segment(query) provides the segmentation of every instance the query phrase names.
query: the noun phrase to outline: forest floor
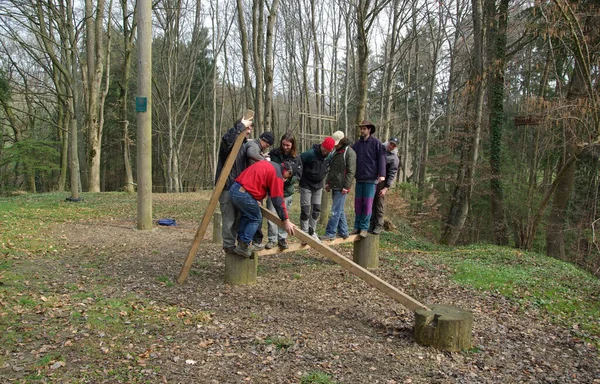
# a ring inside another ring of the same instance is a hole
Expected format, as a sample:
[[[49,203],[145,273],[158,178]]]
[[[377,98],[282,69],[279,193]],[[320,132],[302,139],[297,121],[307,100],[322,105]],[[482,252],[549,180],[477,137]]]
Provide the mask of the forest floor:
[[[397,233],[382,235],[378,276],[425,304],[450,304],[473,312],[473,349],[460,352],[444,352],[417,344],[412,337],[414,314],[313,250],[260,258],[257,285],[231,286],[224,284],[224,254],[220,245],[211,243],[211,227],[206,233],[186,284],[175,283],[193,239],[198,222],[185,213],[201,199],[205,205],[209,194],[191,194],[157,196],[155,204],[163,203],[175,209],[157,208],[155,215],[182,216],[175,227],[156,227],[150,231],[137,231],[131,213],[136,201],[119,195],[101,197],[104,213],[93,212],[83,217],[53,217],[44,206],[2,200],[9,213],[0,214],[0,232],[13,228],[15,215],[32,223],[10,239],[2,238],[0,253],[0,376],[1,382],[161,383],[600,383],[600,355],[597,348],[598,334],[579,332],[584,325],[562,320],[530,300],[523,300],[494,289],[478,289],[454,280],[455,270],[439,252],[396,242]],[[485,248],[492,257],[512,255],[521,263],[530,261],[514,250],[500,251],[495,248]],[[95,197],[90,195],[80,208],[63,207],[64,203],[53,204],[48,210],[92,209]],[[482,251],[465,248],[448,251],[459,256]],[[346,245],[336,248],[344,255],[351,258],[352,247]],[[592,287],[590,302],[598,301],[598,284]]]

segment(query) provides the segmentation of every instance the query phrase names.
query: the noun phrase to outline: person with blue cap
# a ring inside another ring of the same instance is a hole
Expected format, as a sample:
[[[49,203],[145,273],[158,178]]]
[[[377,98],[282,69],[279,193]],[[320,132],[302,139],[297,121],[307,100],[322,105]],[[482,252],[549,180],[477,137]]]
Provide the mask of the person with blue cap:
[[[385,206],[385,196],[393,184],[397,174],[399,166],[398,147],[399,141],[397,137],[392,137],[389,141],[383,144],[385,148],[386,166],[386,170],[385,181],[377,183],[376,192],[373,201],[373,212],[370,221],[369,232],[378,235],[383,231]]]

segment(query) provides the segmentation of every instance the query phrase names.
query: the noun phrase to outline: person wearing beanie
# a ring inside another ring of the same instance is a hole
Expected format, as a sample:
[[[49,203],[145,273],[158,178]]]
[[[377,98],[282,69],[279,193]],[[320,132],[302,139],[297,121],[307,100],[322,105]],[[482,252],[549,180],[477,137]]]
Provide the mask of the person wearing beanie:
[[[355,218],[353,234],[358,234],[363,238],[367,237],[373,206],[373,200],[375,195],[377,183],[385,181],[386,170],[385,149],[380,141],[373,135],[375,132],[375,125],[369,121],[365,120],[357,126],[360,128],[360,138],[351,146],[356,153],[358,167],[355,176],[356,180],[355,193]]]
[[[339,131],[332,135],[335,139],[336,133],[340,132],[342,136],[336,145],[332,156],[332,160],[325,187],[327,192],[331,191],[332,195],[332,204],[331,213],[327,225],[325,235],[321,237],[321,240],[331,240],[335,239],[337,235],[345,239],[349,236],[349,230],[344,209],[345,205],[346,197],[351,188],[356,170],[356,154],[350,145],[351,143],[350,139],[344,136],[343,132]]]
[[[297,152],[297,146],[295,137],[290,131],[281,137],[279,147],[274,149],[269,152],[270,161],[279,164],[287,162],[293,164],[294,172],[293,178],[286,179],[284,186],[284,202],[289,211],[292,204],[292,198],[295,191],[294,183],[300,179],[302,174],[302,166],[299,154]],[[282,228],[278,227],[275,223],[268,221],[268,241],[265,247],[268,249],[274,248],[277,244],[281,249],[287,249],[289,246],[287,240],[288,233]],[[267,208],[275,213],[275,208],[271,199],[267,197]]]
[[[332,158],[328,155],[334,150],[335,142],[332,137],[326,137],[321,144],[314,144],[312,148],[304,152],[300,155],[302,164],[302,176],[299,183],[300,189],[300,198],[301,212],[300,223],[301,229],[311,235],[315,240],[319,240],[316,230],[316,225],[320,214],[322,194],[325,179],[329,170],[330,163]]]
[[[386,171],[385,180],[377,184],[376,190],[373,202],[373,212],[370,220],[369,231],[370,232],[377,235],[383,232],[385,204],[385,196],[393,184],[399,167],[398,148],[397,148],[399,141],[396,137],[392,137],[388,142],[384,143],[386,162]]]

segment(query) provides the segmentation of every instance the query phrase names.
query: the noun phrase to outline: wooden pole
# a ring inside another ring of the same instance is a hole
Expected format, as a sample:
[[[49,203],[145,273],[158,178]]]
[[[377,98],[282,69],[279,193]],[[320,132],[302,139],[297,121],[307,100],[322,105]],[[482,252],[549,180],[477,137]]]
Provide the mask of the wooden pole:
[[[369,284],[400,303],[412,311],[419,309],[430,310],[428,307],[404,293],[364,268],[343,256],[333,249],[321,242],[317,241],[306,233],[296,227],[295,236],[303,242],[308,244],[312,247],[350,272],[362,279]],[[264,217],[281,227],[284,223],[272,212],[261,205],[261,210]]]
[[[137,30],[139,51],[138,56],[138,71],[136,104],[137,122],[137,217],[137,229],[142,230],[152,229],[152,106],[152,84],[151,80],[152,68],[152,0],[140,0],[137,4],[139,17]]]
[[[379,260],[378,256],[379,248],[379,235],[370,234],[365,238],[361,239],[361,240],[354,243],[353,261],[359,265],[365,268],[374,269],[378,268]]]
[[[246,136],[247,131],[243,131],[237,138],[225,163],[207,207],[200,225],[196,233],[191,247],[177,280],[178,284],[183,284],[187,279],[194,258],[212,217],[218,203],[220,195],[224,187],[240,148]]]

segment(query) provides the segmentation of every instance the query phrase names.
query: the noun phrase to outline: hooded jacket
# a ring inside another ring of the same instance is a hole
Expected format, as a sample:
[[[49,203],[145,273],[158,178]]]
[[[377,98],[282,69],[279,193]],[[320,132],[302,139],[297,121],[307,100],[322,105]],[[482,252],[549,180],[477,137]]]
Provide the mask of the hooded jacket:
[[[303,188],[319,189],[323,188],[325,179],[328,171],[331,160],[331,156],[323,156],[321,152],[321,144],[314,144],[312,148],[304,152],[300,155],[303,169],[299,185]]]
[[[350,189],[356,172],[356,154],[349,144],[337,150],[336,149],[333,155],[329,172],[327,178],[327,183],[332,190]]]
[[[391,152],[387,150],[388,146],[387,142],[383,144],[385,149],[386,165],[386,177],[384,183],[384,187],[390,188],[392,185],[397,174],[399,167],[398,148],[396,148]]]
[[[370,135],[365,141],[362,137],[351,146],[356,153],[358,167],[355,176],[357,182],[375,183],[380,176],[386,176],[386,168],[385,149],[380,141],[374,136]]]

